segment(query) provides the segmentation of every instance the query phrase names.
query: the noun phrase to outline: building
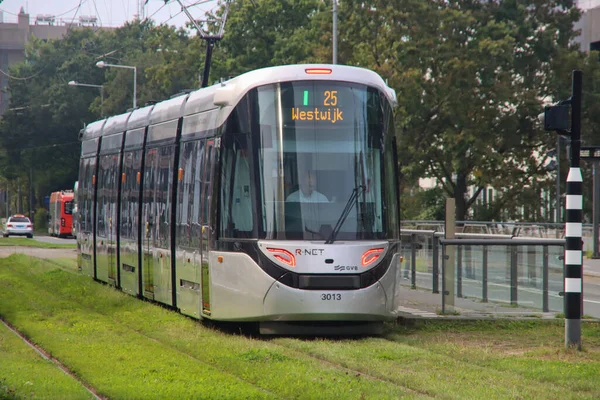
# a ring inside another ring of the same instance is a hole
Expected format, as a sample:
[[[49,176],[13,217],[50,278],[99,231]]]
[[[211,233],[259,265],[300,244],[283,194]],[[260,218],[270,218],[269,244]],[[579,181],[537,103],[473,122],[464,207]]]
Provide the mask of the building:
[[[582,9],[583,13],[581,19],[574,25],[574,29],[580,31],[579,36],[575,38],[575,42],[579,44],[582,51],[600,51],[600,0],[584,0],[579,1],[578,6]]]
[[[58,39],[64,36],[71,27],[96,26],[96,17],[81,16],[77,22],[73,21],[67,22],[57,19],[51,15],[39,15],[34,18],[34,23],[30,23],[30,16],[22,7],[17,17],[18,21],[15,23],[5,23],[0,13],[0,116],[4,113],[9,105],[9,94],[7,90],[9,83],[9,67],[16,63],[22,62],[25,58],[25,48],[26,44],[31,37],[47,40]]]

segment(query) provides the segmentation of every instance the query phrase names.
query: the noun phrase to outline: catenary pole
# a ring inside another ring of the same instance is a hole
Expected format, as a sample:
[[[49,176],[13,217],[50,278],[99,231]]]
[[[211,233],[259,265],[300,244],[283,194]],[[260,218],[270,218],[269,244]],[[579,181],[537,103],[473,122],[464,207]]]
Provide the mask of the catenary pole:
[[[565,246],[565,272],[564,277],[565,299],[564,305],[565,319],[565,347],[575,347],[581,350],[581,327],[583,283],[582,264],[582,178],[580,167],[580,146],[582,87],[582,72],[575,70],[573,74],[571,105],[571,139],[570,154],[571,162],[566,184],[566,223]]]
[[[337,0],[332,0],[332,8],[333,22],[332,20],[333,26],[333,38],[332,42],[333,52],[332,64],[337,64],[337,10]]]

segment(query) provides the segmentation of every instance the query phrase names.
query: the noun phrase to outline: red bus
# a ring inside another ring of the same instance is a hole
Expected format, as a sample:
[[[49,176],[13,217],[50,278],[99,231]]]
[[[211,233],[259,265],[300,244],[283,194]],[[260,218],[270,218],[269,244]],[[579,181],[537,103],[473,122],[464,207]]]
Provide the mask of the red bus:
[[[64,237],[72,235],[72,217],[74,192],[70,190],[62,190],[64,191],[53,192],[50,197],[50,207],[48,217],[48,233],[52,236]]]

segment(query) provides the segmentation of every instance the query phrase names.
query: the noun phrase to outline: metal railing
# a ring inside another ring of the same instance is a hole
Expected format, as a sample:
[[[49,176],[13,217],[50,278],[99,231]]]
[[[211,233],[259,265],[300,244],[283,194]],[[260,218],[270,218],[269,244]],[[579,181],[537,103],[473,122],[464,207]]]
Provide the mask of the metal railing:
[[[488,246],[505,246],[509,250],[510,266],[509,270],[510,288],[510,302],[511,306],[515,306],[519,305],[518,300],[519,275],[518,264],[518,246],[526,246],[530,248],[534,246],[542,246],[543,251],[542,262],[542,308],[543,312],[549,312],[549,246],[557,246],[564,247],[565,241],[561,239],[479,239],[440,239],[439,241],[442,247],[442,312],[445,312],[445,298],[444,294],[448,294],[445,277],[446,273],[446,254],[447,246],[457,246],[458,253],[457,258],[456,275],[457,297],[463,297],[462,288],[462,272],[460,250],[467,246],[482,246],[482,283],[481,287],[482,293],[482,302],[488,302]],[[533,277],[529,275],[530,280]]]
[[[511,307],[524,306],[537,309],[547,312],[551,310],[562,311],[563,267],[564,243],[564,239],[515,238],[509,235],[474,234],[456,233],[456,239],[445,239],[443,232],[402,229],[404,267],[400,269],[404,280],[409,280],[411,288],[430,289],[433,294],[441,293],[440,304],[444,313],[446,307],[444,296],[448,291],[445,286],[447,267],[447,246],[455,246],[456,250],[455,275],[454,284],[456,298],[476,299],[482,303],[505,304]]]

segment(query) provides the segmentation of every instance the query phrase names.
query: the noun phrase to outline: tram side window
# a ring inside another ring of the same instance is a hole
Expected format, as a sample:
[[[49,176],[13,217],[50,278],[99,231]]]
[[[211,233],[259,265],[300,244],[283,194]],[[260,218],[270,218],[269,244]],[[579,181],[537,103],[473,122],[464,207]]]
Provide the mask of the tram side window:
[[[193,192],[194,184],[194,163],[197,155],[195,151],[198,142],[186,142],[181,145],[180,166],[183,171],[183,179],[179,184],[177,215],[177,236],[179,245],[190,246],[191,242],[191,208],[194,202]]]
[[[122,173],[125,178],[122,184],[121,191],[122,200],[121,207],[121,219],[120,234],[121,238],[131,238],[131,218],[129,210],[132,205],[130,197],[131,177],[131,163],[132,153],[125,153],[123,156],[123,160]]]
[[[92,210],[92,199],[93,187],[92,182],[93,168],[91,158],[82,159],[81,165],[82,171],[80,181],[81,179],[80,195],[81,209],[80,213],[81,219],[81,224],[80,228],[81,232],[90,232],[92,228],[91,222]]]
[[[124,154],[123,165],[123,172],[126,177],[122,187],[121,220],[121,237],[128,239],[137,239],[137,233],[138,219],[137,215],[139,207],[139,188],[137,178],[137,174],[141,167],[141,149],[134,152],[128,152]]]
[[[156,204],[158,213],[157,217],[158,221],[158,241],[157,245],[163,248],[168,248],[170,244],[171,202],[170,194],[172,185],[173,167],[173,162],[174,146],[167,146],[159,149],[157,163],[158,167],[156,173],[157,183],[155,195]]]
[[[191,235],[190,246],[194,248],[200,248],[201,244],[202,230],[202,225],[203,223],[201,215],[202,203],[204,200],[202,195],[203,179],[205,173],[204,169],[205,149],[205,140],[195,142],[194,146],[196,155],[192,164],[194,165],[193,174],[193,185],[190,189],[190,194],[193,196],[191,202]]]
[[[212,166],[214,154],[214,140],[211,139],[206,141],[206,148],[205,163],[204,168],[202,172],[202,177],[203,189],[202,187],[203,198],[201,219],[203,225],[207,225],[210,223],[209,214],[209,208],[211,200],[211,176]]]
[[[95,173],[97,158],[90,158],[87,164],[87,169],[86,178],[88,183],[86,192],[87,194],[86,209],[87,211],[85,216],[86,228],[86,232],[91,232],[93,229],[93,210],[95,205],[94,202],[94,189],[95,183],[93,183]]]
[[[224,143],[222,156],[221,173],[222,198],[220,206],[221,210],[220,214],[221,220],[220,224],[222,235],[226,237],[248,237],[252,234],[254,223],[253,224],[252,201],[252,187],[250,179],[250,171],[246,137],[241,135],[235,135],[232,140],[228,140]]]
[[[147,233],[146,231],[147,239],[154,236],[156,226],[155,221],[155,176],[154,178],[156,166],[155,167],[157,148],[147,149],[144,169],[143,194],[143,225],[147,224],[148,228]]]
[[[104,237],[108,237],[108,221],[111,216],[110,213],[110,194],[112,186],[111,161],[111,155],[106,155],[101,157],[100,161],[99,176],[97,181],[98,185],[97,192],[97,235]]]

